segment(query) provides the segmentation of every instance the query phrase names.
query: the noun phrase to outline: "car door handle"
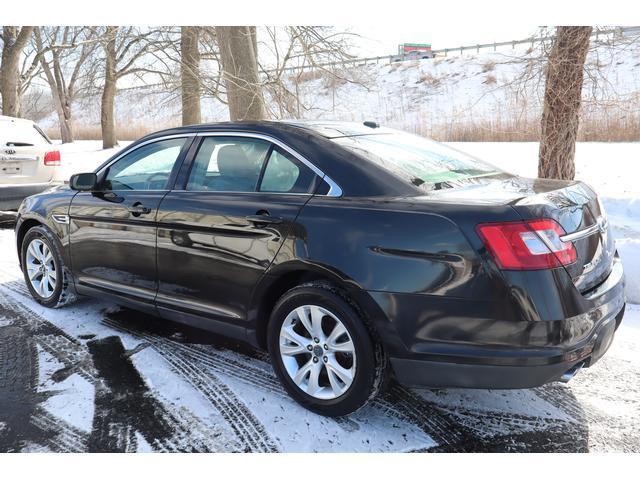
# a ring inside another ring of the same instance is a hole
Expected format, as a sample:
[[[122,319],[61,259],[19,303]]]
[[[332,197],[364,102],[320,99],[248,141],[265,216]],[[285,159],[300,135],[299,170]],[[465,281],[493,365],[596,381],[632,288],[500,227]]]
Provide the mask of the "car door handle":
[[[133,216],[139,216],[143,214],[147,214],[151,213],[151,209],[145,206],[138,202],[129,207],[128,210]]]
[[[263,213],[262,215],[250,215],[245,217],[245,219],[257,225],[262,224],[277,224],[282,223],[283,219],[278,217],[272,217]]]

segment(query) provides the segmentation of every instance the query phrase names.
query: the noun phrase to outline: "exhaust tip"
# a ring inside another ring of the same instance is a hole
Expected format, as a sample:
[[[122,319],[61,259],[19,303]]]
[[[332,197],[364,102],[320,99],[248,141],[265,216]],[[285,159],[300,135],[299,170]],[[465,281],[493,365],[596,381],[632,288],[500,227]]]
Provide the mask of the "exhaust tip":
[[[565,372],[559,379],[560,382],[564,383],[568,383],[581,369],[584,366],[584,362],[577,364]]]

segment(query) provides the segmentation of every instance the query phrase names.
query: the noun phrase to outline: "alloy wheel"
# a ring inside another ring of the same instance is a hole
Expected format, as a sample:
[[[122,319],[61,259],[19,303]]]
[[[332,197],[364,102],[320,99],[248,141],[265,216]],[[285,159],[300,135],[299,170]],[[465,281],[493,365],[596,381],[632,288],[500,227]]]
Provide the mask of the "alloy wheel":
[[[44,299],[51,297],[56,289],[58,274],[51,249],[41,239],[34,239],[28,244],[25,261],[25,266],[30,283],[37,294]]]
[[[346,327],[338,317],[323,307],[312,305],[304,305],[296,308],[287,315],[280,329],[279,344],[281,359],[290,378],[305,393],[317,399],[330,400],[340,397],[347,391],[353,382],[356,370],[356,354],[353,341]]]

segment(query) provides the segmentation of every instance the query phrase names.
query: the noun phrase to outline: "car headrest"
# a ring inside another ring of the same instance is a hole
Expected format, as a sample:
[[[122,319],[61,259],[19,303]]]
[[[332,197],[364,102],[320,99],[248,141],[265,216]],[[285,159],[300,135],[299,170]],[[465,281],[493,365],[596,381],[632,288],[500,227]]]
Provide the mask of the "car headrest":
[[[240,177],[256,175],[256,171],[257,167],[253,161],[249,159],[242,148],[237,145],[225,145],[220,148],[217,158],[218,168],[221,176],[227,176]]]

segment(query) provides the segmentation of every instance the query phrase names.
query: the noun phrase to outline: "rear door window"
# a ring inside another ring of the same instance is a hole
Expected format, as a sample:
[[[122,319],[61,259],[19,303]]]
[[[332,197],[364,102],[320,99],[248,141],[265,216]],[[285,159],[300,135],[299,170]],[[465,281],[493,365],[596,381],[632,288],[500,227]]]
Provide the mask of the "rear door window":
[[[271,148],[271,143],[260,139],[230,136],[210,136],[203,139],[193,163],[186,189],[193,191],[235,192],[255,192],[264,162]]]

